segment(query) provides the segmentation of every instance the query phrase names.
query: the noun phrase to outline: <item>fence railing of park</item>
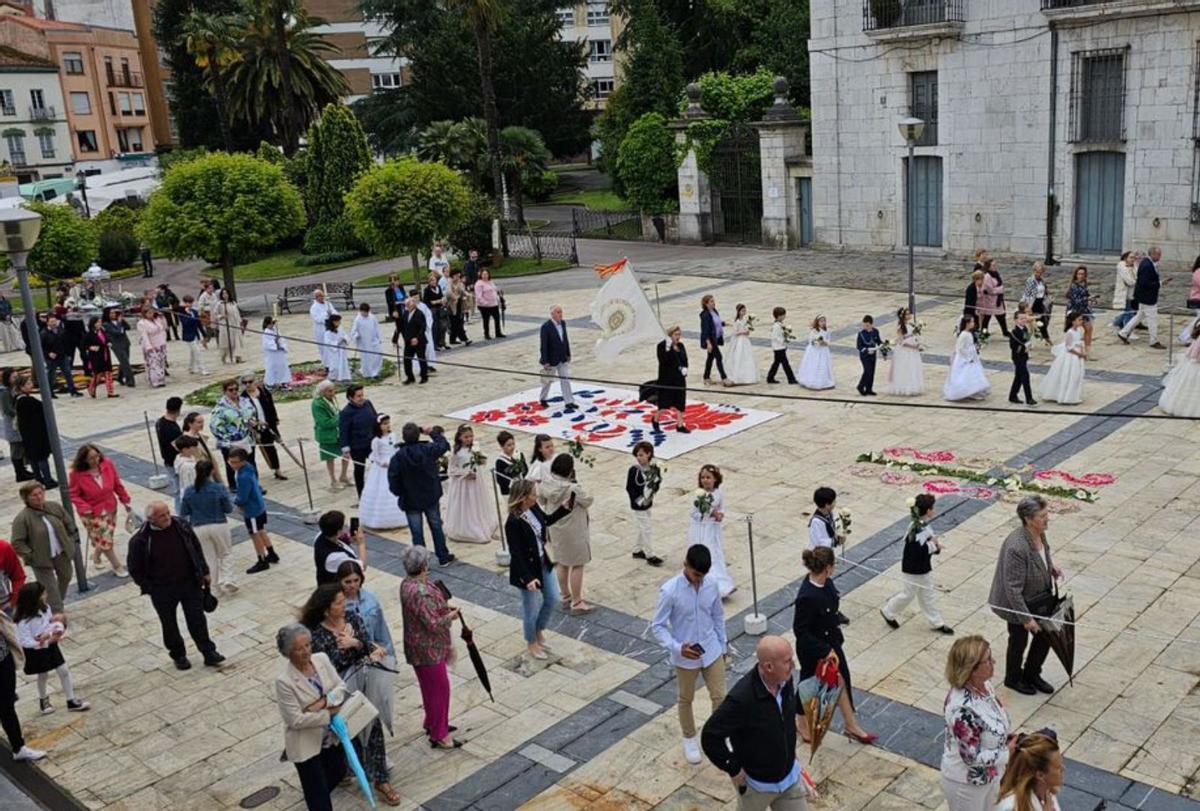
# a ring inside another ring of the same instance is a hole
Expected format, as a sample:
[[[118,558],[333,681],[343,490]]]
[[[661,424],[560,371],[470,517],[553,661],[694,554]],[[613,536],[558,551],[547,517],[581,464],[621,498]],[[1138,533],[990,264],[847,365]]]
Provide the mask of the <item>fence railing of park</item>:
[[[558,259],[567,260],[574,264],[578,264],[578,256],[575,233],[565,231],[520,229],[511,226],[506,232],[509,256],[533,258],[540,262],[546,259]]]
[[[574,207],[572,211],[573,229],[574,235],[579,238],[604,239],[640,240],[642,236],[641,212],[631,210],[621,211],[598,211]]]

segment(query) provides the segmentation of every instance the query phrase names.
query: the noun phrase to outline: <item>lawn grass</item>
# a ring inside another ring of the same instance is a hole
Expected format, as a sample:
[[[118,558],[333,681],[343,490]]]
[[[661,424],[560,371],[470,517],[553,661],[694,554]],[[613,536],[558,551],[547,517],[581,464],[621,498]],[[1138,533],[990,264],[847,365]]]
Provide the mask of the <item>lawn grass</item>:
[[[581,205],[595,211],[625,211],[631,209],[631,205],[611,190],[589,190],[569,189],[554,194],[550,199],[549,204],[572,205]]]
[[[554,272],[574,267],[569,261],[557,259],[544,259],[540,265],[534,258],[512,257],[505,260],[502,266],[498,268],[488,267],[493,279],[508,278]],[[392,273],[383,273],[358,280],[354,283],[356,287],[367,286],[386,286]],[[412,278],[412,268],[400,268],[393,272],[406,285],[410,285]],[[461,267],[461,263],[455,262],[452,267]]]
[[[255,261],[234,266],[235,281],[261,281],[309,275],[313,273],[377,261],[378,257],[367,256],[323,264],[309,265],[301,265],[296,262],[303,255],[299,249],[288,249],[265,256]],[[206,276],[221,277],[222,269],[218,266],[210,266],[203,271]]]

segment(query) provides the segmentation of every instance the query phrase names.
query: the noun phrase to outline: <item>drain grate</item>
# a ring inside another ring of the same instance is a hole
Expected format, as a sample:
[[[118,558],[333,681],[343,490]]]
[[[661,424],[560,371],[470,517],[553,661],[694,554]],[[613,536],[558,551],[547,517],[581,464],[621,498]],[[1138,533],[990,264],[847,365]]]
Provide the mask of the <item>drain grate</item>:
[[[248,809],[256,808],[276,798],[280,793],[280,789],[276,786],[267,786],[245,797],[239,804],[241,808]]]

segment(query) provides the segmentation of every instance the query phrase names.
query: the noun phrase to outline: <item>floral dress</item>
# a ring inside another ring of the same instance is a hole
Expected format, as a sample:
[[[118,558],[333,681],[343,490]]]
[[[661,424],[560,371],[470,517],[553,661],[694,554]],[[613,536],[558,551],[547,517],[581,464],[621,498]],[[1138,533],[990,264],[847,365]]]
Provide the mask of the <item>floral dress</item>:
[[[1067,294],[1067,312],[1066,317],[1070,318],[1071,314],[1078,313],[1084,316],[1085,321],[1093,321],[1093,314],[1088,287],[1084,284],[1072,282]]]
[[[947,779],[975,786],[998,785],[1007,764],[1008,754],[1007,740],[1010,728],[1008,715],[988,683],[985,695],[979,695],[965,688],[952,688],[947,695],[944,706],[946,732],[941,771]]]

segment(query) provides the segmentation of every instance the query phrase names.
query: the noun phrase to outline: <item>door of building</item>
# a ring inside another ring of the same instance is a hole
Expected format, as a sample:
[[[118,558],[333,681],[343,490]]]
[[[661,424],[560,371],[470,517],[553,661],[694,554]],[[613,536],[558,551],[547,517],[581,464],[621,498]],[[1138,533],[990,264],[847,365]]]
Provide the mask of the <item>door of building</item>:
[[[798,178],[799,242],[800,246],[807,246],[811,244],[813,237],[813,213],[812,190],[812,179],[807,177]]]
[[[1076,154],[1076,164],[1074,248],[1076,253],[1120,253],[1122,249],[1123,227],[1125,156],[1122,152],[1091,151]]]
[[[918,246],[942,247],[942,159],[937,156],[916,156],[914,162],[911,189],[912,197],[912,227],[911,244]],[[906,199],[908,188],[906,176]]]

